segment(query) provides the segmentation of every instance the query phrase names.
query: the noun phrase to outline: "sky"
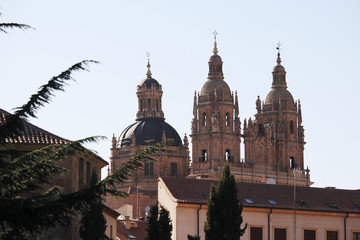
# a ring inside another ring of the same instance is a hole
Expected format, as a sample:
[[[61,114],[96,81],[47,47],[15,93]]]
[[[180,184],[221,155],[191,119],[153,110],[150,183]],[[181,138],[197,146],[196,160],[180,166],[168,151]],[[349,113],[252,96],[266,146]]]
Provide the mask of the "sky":
[[[28,101],[29,97],[43,84],[75,63],[88,58],[102,63],[90,65],[90,72],[80,72],[73,75],[77,82],[70,82],[63,92],[57,92],[51,102],[37,112],[37,118],[28,119],[30,122],[59,136],[72,140],[99,135],[108,137],[108,140],[86,146],[96,151],[105,160],[109,160],[112,134],[118,137],[127,126],[134,123],[137,110],[136,86],[146,77],[147,51],[150,55],[152,76],[163,85],[163,109],[166,121],[176,129],[181,137],[190,134],[194,91],[200,91],[207,79],[208,59],[212,54],[214,29],[218,32],[217,39],[219,54],[222,58],[224,77],[232,91],[237,91],[239,98],[239,112],[241,120],[251,117],[256,113],[255,103],[258,94],[263,101],[271,89],[272,77],[271,72],[276,63],[276,45],[280,40],[282,63],[287,72],[288,89],[295,99],[301,99],[303,122],[305,132],[305,166],[309,167],[314,187],[332,187],[348,189],[360,189],[359,169],[360,129],[355,123],[359,121],[360,115],[357,98],[360,90],[360,26],[360,2],[356,0],[333,1],[327,0],[282,1],[278,0],[235,1],[191,0],[174,1],[136,0],[131,1],[119,0],[76,0],[34,0],[0,1],[0,21],[30,24],[35,30],[9,30],[8,34],[0,33],[0,80],[1,84],[0,107],[9,112]]]

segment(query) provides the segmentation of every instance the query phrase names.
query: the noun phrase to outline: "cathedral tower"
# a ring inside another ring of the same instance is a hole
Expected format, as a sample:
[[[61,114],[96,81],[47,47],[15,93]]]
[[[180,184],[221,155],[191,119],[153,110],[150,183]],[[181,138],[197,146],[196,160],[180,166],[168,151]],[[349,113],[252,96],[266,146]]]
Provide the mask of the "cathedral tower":
[[[272,72],[273,78],[272,89],[268,94],[264,102],[262,103],[259,96],[256,101],[256,108],[257,112],[254,120],[250,119],[244,121],[245,163],[254,170],[253,171],[259,179],[261,175],[264,180],[271,178],[278,184],[292,184],[295,180],[293,173],[294,170],[298,170],[299,174],[296,178],[296,184],[302,186],[309,186],[313,183],[310,182],[309,170],[304,168],[304,129],[302,125],[301,105],[300,101],[294,101],[292,94],[287,90],[286,73],[285,69],[281,64],[280,52],[278,52],[277,63]]]
[[[217,42],[215,38],[213,53],[209,60],[209,68],[208,79],[204,84],[200,93],[195,93],[194,100],[191,136],[192,140],[192,160],[191,175],[213,176],[221,173],[223,165],[227,161],[234,164],[240,162],[240,126],[237,93],[233,94],[224,79],[222,68],[223,64],[221,57],[218,54]]]

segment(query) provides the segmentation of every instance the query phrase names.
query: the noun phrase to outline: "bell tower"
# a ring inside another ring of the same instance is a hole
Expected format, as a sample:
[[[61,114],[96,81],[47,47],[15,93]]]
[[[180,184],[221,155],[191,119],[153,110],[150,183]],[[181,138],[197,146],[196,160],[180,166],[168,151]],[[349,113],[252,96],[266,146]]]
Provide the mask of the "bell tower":
[[[224,163],[235,164],[240,163],[240,125],[237,93],[233,94],[224,79],[222,68],[223,64],[222,60],[218,53],[216,38],[216,33],[214,33],[215,37],[213,53],[208,62],[209,66],[208,80],[204,84],[200,93],[195,93],[194,97],[193,114],[191,135],[192,141],[192,160],[191,175],[199,176],[216,177],[221,174]]]
[[[292,94],[287,90],[286,73],[285,69],[281,64],[280,50],[278,51],[277,58],[277,65],[273,68],[272,77],[273,75],[272,89],[268,94],[264,102],[261,102],[259,95],[255,103],[257,112],[254,120],[250,118],[244,121],[244,132],[245,158],[246,165],[252,168],[255,176],[265,179],[273,178],[277,184],[292,185],[296,180],[296,185],[303,186],[309,186],[313,183],[310,180],[309,170],[304,168],[304,129],[302,125],[302,117],[300,100],[294,101]],[[298,177],[294,178],[293,172],[298,171]]]
[[[137,92],[136,92],[138,99],[138,111],[136,115],[136,120],[149,119],[160,119],[164,120],[164,114],[162,110],[162,86],[156,80],[152,78],[152,74],[150,68],[151,66],[148,58],[147,69],[148,67],[147,74],[147,78],[142,81],[137,87]]]

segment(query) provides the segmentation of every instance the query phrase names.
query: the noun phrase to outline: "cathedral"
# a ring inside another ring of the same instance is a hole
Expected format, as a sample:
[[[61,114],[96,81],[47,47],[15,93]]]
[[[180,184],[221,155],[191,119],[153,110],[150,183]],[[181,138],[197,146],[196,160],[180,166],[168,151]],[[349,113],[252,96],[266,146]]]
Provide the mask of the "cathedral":
[[[156,162],[145,163],[143,167],[137,171],[135,177],[127,182],[124,186],[129,195],[128,200],[107,199],[107,204],[114,209],[128,212],[133,218],[144,216],[146,206],[156,203],[157,186],[156,182],[159,177],[164,177],[217,180],[221,176],[224,164],[228,163],[235,178],[239,182],[271,184],[309,187],[312,183],[310,179],[309,169],[304,167],[304,129],[302,125],[302,117],[300,100],[295,101],[292,95],[287,89],[286,72],[281,59],[280,52],[277,53],[276,65],[272,72],[273,79],[271,89],[263,102],[258,95],[255,105],[255,117],[246,119],[241,123],[239,113],[238,95],[232,91],[224,79],[222,58],[218,54],[217,42],[215,37],[213,53],[208,62],[209,68],[208,77],[200,92],[195,91],[191,126],[192,158],[190,159],[189,143],[186,134],[182,140],[176,130],[166,121],[162,109],[162,85],[152,77],[150,62],[148,60],[146,77],[137,87],[138,106],[135,121],[123,130],[119,137],[113,136],[110,157],[111,172],[115,171],[119,166],[138,153],[146,148],[164,140],[171,151],[155,154]],[[245,145],[243,157],[241,157],[241,144]],[[129,211],[124,209],[125,204],[129,207]]]

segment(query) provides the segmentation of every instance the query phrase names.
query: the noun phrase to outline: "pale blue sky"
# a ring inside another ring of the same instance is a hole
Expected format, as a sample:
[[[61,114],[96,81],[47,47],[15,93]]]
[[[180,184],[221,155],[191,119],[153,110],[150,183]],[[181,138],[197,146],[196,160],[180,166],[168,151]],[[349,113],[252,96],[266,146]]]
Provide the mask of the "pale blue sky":
[[[95,135],[106,135],[109,139],[91,147],[107,161],[110,154],[110,142],[113,132],[118,137],[124,128],[134,122],[137,109],[136,87],[146,75],[146,52],[150,52],[153,77],[163,85],[163,108],[167,122],[177,130],[181,137],[190,133],[194,90],[199,91],[207,78],[208,60],[212,53],[213,41],[212,31],[217,30],[219,54],[223,58],[225,80],[233,91],[238,90],[241,121],[256,114],[255,103],[258,94],[264,100],[271,87],[272,78],[271,72],[276,63],[276,43],[281,40],[283,65],[287,72],[288,89],[296,99],[301,99],[305,132],[305,166],[309,166],[312,179],[317,187],[334,186],[340,188],[360,189],[359,177],[360,161],[358,150],[360,146],[358,121],[360,117],[357,101],[360,88],[359,82],[360,70],[360,2],[355,0],[333,1],[277,1],[187,1],[142,1],[138,0],[126,1],[112,0],[102,1],[88,0],[36,1],[23,0],[19,1],[1,1],[1,21],[24,23],[33,26],[36,30],[9,30],[9,34],[0,34],[0,76],[2,87],[0,98],[0,107],[8,111],[25,103],[38,87],[73,64],[84,59],[98,60],[103,64],[91,66],[91,72],[84,72],[74,75],[78,82],[69,84],[64,93],[57,93],[51,104],[38,111],[38,119],[31,119],[32,123],[62,137],[74,140]]]

